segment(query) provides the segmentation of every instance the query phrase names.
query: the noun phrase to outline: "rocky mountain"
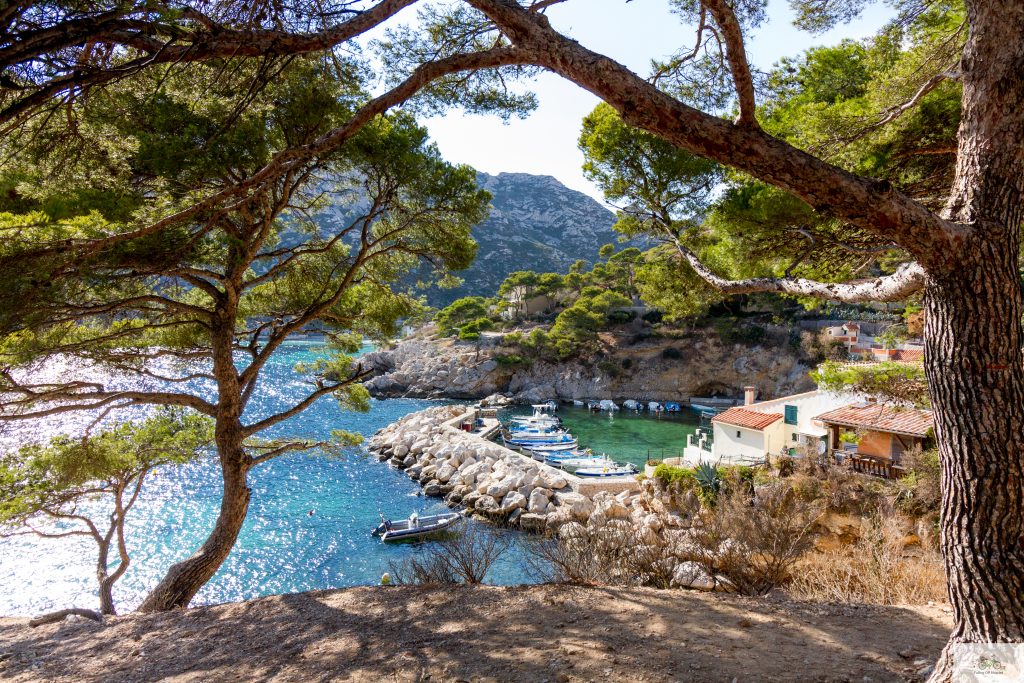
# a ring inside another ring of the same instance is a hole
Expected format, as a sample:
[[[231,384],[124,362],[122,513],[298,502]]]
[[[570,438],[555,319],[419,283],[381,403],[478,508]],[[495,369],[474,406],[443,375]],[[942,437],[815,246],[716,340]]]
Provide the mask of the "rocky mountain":
[[[460,297],[469,295],[492,296],[508,274],[518,270],[564,273],[575,260],[593,261],[602,245],[616,241],[618,234],[613,229],[615,214],[590,197],[567,187],[553,177],[518,173],[501,173],[495,176],[479,172],[478,184],[492,194],[492,209],[489,218],[474,228],[473,234],[480,246],[476,259],[471,268],[456,274],[465,281],[461,286],[450,290],[430,289],[426,294],[432,306],[443,306]],[[365,200],[353,195],[321,212],[317,219],[326,234],[332,234],[366,209]],[[286,234],[283,239],[286,243],[297,239]],[[412,277],[409,284],[421,278]]]
[[[533,270],[539,272],[565,272],[572,263],[579,259],[593,261],[601,245],[617,240],[618,234],[612,228],[616,215],[590,197],[567,187],[553,177],[518,173],[502,173],[495,175],[479,173],[478,184],[493,195],[491,213],[488,219],[474,229],[474,236],[480,245],[476,260],[470,268],[458,275],[465,280],[464,285],[455,290],[432,293],[433,304],[446,303],[462,295],[491,295],[510,272],[521,270]]]

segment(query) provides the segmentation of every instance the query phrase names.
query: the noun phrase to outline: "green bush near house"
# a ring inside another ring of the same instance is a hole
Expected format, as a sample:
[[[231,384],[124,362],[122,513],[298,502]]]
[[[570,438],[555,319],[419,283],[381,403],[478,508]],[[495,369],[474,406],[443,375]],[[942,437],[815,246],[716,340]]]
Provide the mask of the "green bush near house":
[[[655,469],[653,476],[656,478],[667,488],[674,484],[680,484],[687,488],[692,485],[696,485],[695,471],[691,468],[685,468],[667,465],[661,462]]]

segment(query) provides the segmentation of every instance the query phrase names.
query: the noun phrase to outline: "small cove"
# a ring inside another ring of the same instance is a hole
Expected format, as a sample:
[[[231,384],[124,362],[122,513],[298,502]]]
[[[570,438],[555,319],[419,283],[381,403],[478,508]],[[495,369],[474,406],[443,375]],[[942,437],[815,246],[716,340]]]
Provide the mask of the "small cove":
[[[606,454],[613,460],[632,463],[642,470],[644,464],[650,458],[658,459],[681,456],[689,435],[694,433],[700,424],[700,416],[695,412],[685,408],[679,413],[662,413],[659,417],[647,411],[638,412],[625,410],[612,412],[591,412],[585,407],[561,404],[557,413],[567,430],[578,439],[581,447],[592,449],[595,454]],[[517,406],[506,412],[511,415],[529,414],[530,408]]]

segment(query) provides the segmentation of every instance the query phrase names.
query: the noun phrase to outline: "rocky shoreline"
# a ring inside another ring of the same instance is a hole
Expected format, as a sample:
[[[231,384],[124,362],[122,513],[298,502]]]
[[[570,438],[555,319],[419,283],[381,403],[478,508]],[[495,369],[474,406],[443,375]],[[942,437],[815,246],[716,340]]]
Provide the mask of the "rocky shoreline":
[[[365,355],[360,362],[375,375],[364,383],[373,396],[382,397],[478,399],[500,392],[518,403],[533,403],[552,399],[566,401],[591,399],[677,401],[711,395],[741,397],[744,386],[755,385],[762,397],[792,394],[814,387],[808,376],[809,366],[786,341],[786,331],[780,327],[759,345],[729,344],[721,340],[713,330],[701,336],[641,340],[609,338],[607,352],[599,359],[573,359],[555,363],[541,360],[510,362],[509,350],[501,347],[501,335],[488,335],[476,343],[423,336],[408,338],[395,346]]]
[[[579,538],[588,533],[611,529],[621,532],[641,543],[654,548],[673,548],[663,556],[673,574],[673,585],[711,590],[716,582],[688,557],[690,520],[672,510],[672,495],[653,478],[618,483],[602,482],[600,490],[587,490],[594,485],[449,425],[467,412],[465,406],[438,406],[408,415],[373,435],[366,446],[378,460],[403,471],[422,486],[425,495],[443,498],[449,506],[462,508],[479,519],[531,532],[556,535],[563,539]]]

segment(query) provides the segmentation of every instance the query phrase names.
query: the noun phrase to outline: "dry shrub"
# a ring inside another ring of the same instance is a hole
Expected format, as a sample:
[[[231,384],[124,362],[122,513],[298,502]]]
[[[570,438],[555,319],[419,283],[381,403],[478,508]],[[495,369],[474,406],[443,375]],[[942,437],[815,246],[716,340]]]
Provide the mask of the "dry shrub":
[[[482,584],[490,568],[509,548],[510,540],[507,534],[484,528],[481,524],[465,525],[461,533],[451,534],[423,546],[422,553],[390,564],[391,573],[398,583],[424,585],[455,584],[459,583]]]
[[[912,554],[905,548],[903,532],[898,521],[890,517],[875,516],[871,519],[859,540],[847,549],[820,553],[811,553],[801,562],[790,586],[793,595],[803,599],[833,602],[854,602],[884,605],[905,604],[920,604],[932,601],[941,602],[946,600],[945,577],[941,558],[932,548],[917,546]]]
[[[925,451],[915,448],[903,454],[903,464],[908,470],[908,475],[898,480],[895,485],[894,505],[902,512],[915,517],[930,517],[937,516],[941,501],[941,470],[937,449]]]
[[[788,485],[780,482],[759,488],[755,500],[739,493],[722,497],[714,509],[708,510],[702,517],[702,525],[693,538],[695,545],[693,558],[726,590],[748,595],[763,595],[788,580],[792,569],[800,555],[811,546],[810,530],[821,513],[820,504],[797,497]]]
[[[446,585],[459,583],[458,578],[447,563],[443,561],[437,553],[427,552],[420,556],[411,556],[398,561],[389,562],[390,573],[396,583],[414,585]]]
[[[632,585],[668,588],[671,584],[676,563],[669,547],[660,539],[657,543],[645,542],[639,538],[635,526],[620,520],[613,520],[596,530],[576,523],[564,525],[557,536],[535,544],[536,557],[532,563],[535,568],[543,568],[542,579],[549,581],[587,585]]]

